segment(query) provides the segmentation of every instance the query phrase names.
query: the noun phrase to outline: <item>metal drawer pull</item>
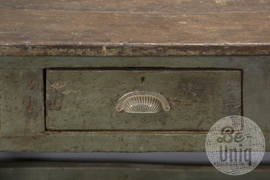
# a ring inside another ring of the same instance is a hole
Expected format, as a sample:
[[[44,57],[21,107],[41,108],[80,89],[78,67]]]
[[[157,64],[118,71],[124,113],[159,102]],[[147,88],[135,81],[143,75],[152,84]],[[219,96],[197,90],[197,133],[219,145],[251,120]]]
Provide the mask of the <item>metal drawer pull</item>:
[[[168,102],[165,97],[158,93],[153,92],[141,91],[135,91],[126,94],[121,97],[118,101],[116,106],[116,110],[118,111],[122,111],[123,110],[128,113],[156,113],[161,111],[161,110],[165,111],[169,111],[170,110],[170,106]]]

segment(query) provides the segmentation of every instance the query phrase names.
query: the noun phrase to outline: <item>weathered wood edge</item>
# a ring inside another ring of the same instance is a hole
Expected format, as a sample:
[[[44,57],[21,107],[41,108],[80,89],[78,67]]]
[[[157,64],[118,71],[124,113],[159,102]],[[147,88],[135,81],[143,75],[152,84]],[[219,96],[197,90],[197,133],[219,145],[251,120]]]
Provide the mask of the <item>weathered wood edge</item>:
[[[73,1],[69,0],[47,0],[45,4],[44,1],[28,0],[22,0],[15,3],[11,0],[1,0],[1,4],[0,9],[24,10],[55,11],[65,11],[82,12],[86,11],[89,12],[94,12],[107,13],[105,12],[124,13],[178,13],[193,14],[198,13],[205,14],[241,12],[248,12],[252,13],[257,12],[266,12],[270,10],[270,0],[263,0],[259,1],[249,0],[244,1],[238,0],[229,0],[225,1],[207,0],[202,1],[200,0],[157,0],[149,0],[145,1],[141,0],[135,1],[121,1],[113,0],[115,1],[107,0],[90,0],[86,1],[82,0]]]
[[[2,162],[0,165],[0,174],[1,180],[25,179],[30,180],[35,179],[38,177],[44,179],[64,179],[68,180],[75,179],[79,179],[84,180],[89,178],[102,180],[113,179],[137,179],[144,180],[153,179],[157,180],[170,179],[190,179],[194,180],[209,179],[224,179],[228,180],[232,179],[245,180],[251,180],[255,178],[260,178],[261,180],[265,180],[269,179],[270,171],[270,167],[266,165],[260,165],[250,173],[240,176],[229,176],[222,173],[217,170],[212,166],[172,165],[150,164],[141,164],[119,163],[86,163],[64,162]]]
[[[209,44],[189,44],[185,45],[163,44],[133,44],[131,43],[113,44],[99,43],[101,44],[96,44],[84,46],[78,45],[15,45],[9,45],[5,46],[5,45],[0,46],[0,56],[239,56],[239,55],[243,56],[248,55],[252,56],[259,55],[270,55],[270,44],[257,44],[259,43],[241,44],[238,45],[234,44],[215,44],[217,45]]]
[[[239,69],[252,68],[251,65],[253,65],[253,68],[257,68],[265,70],[268,65],[270,61],[270,56],[200,56],[162,57],[145,57],[141,56],[131,57],[91,57],[69,56],[0,56],[0,68],[24,68],[28,69],[37,68],[124,68],[129,67],[140,68],[140,67],[144,68],[148,67],[155,68],[205,68],[230,69]]]

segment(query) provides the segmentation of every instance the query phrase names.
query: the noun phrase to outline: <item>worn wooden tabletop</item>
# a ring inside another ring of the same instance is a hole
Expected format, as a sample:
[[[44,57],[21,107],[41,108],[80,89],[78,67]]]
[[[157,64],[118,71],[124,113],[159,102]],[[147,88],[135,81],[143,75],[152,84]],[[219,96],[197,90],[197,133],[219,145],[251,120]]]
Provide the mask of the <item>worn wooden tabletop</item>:
[[[91,56],[167,56],[194,55],[270,55],[270,0],[155,0],[133,0],[129,1],[111,0],[42,0],[38,1],[32,0],[0,0],[0,55],[60,55]]]

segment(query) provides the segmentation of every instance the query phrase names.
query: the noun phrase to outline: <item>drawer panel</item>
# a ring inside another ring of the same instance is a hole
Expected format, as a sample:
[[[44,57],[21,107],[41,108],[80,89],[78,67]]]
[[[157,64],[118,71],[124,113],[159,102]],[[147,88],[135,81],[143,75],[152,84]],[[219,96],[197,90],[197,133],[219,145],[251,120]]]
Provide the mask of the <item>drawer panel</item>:
[[[222,118],[229,115],[241,115],[241,70],[47,70],[46,79],[46,129],[49,130],[149,130],[209,130],[212,125],[217,121]],[[137,114],[116,111],[115,107],[117,102],[123,95],[133,91],[149,91],[162,94],[168,101],[170,105],[170,111],[147,114],[143,113]]]

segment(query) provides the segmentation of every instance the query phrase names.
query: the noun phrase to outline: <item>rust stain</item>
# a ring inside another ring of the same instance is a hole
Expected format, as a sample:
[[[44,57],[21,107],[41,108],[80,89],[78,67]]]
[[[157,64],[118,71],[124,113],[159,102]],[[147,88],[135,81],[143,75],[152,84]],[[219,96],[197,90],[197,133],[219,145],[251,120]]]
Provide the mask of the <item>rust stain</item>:
[[[57,112],[59,110],[61,110],[62,104],[62,99],[57,99],[57,104],[56,108]]]
[[[51,100],[49,98],[46,102],[47,108],[50,110],[54,110],[58,111],[61,110],[62,106],[62,99],[58,99],[54,101],[55,100]]]
[[[28,82],[31,90],[33,90],[34,86],[34,81],[29,79],[28,78]]]
[[[64,96],[63,92],[65,88],[63,88],[67,85],[63,82],[55,82],[48,86],[50,87],[46,95],[46,105],[48,110],[54,110],[58,111],[62,109],[62,103]]]
[[[31,114],[32,113],[34,108],[33,105],[33,101],[31,100],[28,105],[27,107],[27,111]]]
[[[35,88],[37,88],[41,87],[43,82],[41,81],[33,81],[32,79],[28,79],[28,84],[31,91]]]
[[[37,117],[39,112],[39,110],[37,106],[37,103],[35,101],[31,100],[30,100],[27,105],[25,111],[25,116],[28,117]]]

